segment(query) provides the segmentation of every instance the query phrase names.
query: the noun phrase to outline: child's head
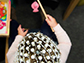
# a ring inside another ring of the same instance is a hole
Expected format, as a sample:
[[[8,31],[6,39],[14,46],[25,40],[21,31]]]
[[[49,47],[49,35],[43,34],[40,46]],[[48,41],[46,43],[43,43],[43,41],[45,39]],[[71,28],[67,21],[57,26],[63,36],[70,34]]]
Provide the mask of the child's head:
[[[57,46],[54,42],[55,41],[53,41],[48,37],[47,36],[42,34],[43,33],[37,32],[39,33],[30,33],[26,35],[28,36],[25,36],[19,44],[18,47],[18,51],[17,51],[15,56],[16,56],[14,61],[16,61],[13,63],[16,63],[17,60],[17,63],[57,63],[55,62],[59,63],[60,61],[60,52]]]

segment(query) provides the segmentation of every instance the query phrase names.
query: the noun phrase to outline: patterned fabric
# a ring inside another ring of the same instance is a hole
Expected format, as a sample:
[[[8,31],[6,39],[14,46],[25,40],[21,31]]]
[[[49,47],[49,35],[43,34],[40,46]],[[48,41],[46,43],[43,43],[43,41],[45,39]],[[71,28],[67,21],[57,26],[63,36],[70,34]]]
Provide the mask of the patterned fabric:
[[[14,63],[60,63],[60,55],[61,55],[59,50],[57,46],[54,42],[55,41],[51,41],[53,40],[51,39],[45,35],[43,35],[42,33],[38,32],[38,33],[33,32],[35,33],[30,33],[25,36],[19,44],[18,47],[18,49],[15,55]]]

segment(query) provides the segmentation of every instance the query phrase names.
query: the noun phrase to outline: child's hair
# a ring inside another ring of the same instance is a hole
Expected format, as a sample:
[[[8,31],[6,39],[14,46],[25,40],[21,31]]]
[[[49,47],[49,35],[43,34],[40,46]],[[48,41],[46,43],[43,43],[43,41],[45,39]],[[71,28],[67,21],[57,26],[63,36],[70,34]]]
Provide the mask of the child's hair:
[[[53,41],[48,37],[47,36],[42,34],[43,33],[37,32],[39,33],[30,33],[25,36],[19,44],[18,47],[18,49],[15,55],[14,63],[60,63],[60,52],[57,46],[54,42],[55,41]]]

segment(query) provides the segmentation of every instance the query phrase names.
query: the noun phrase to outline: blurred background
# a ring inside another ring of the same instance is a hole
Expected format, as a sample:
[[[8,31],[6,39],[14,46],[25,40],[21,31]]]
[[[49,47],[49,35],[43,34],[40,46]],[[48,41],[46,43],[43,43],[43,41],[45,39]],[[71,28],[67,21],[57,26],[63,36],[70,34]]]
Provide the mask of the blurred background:
[[[72,43],[72,47],[66,63],[84,63],[84,49],[83,51],[84,47],[84,0],[48,0],[44,1],[46,0],[41,0],[43,6],[46,12],[46,13],[52,15],[55,19],[56,17],[57,22],[60,23],[60,24],[67,33],[68,34],[70,38]],[[45,19],[43,14],[40,8],[39,7],[39,12],[35,13],[33,13],[33,8],[32,10],[31,5],[35,0],[11,0],[12,7],[11,10],[11,19],[14,19],[15,20],[25,28],[30,29],[39,29],[41,26],[44,19]],[[1,49],[0,54],[0,63],[5,63],[5,42],[4,38],[5,40],[4,36],[2,39],[0,36],[0,51]]]

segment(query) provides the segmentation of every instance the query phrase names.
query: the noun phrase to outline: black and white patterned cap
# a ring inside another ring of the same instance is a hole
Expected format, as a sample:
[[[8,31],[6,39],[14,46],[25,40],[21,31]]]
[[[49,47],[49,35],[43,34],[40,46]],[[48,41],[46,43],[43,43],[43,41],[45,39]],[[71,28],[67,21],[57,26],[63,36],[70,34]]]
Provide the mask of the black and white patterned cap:
[[[37,33],[33,32],[35,33],[30,33],[25,36],[19,44],[18,46],[18,50],[15,55],[15,58],[14,63],[60,63],[60,52],[57,46],[54,42],[54,41],[49,38],[48,36],[44,35],[41,33],[39,32]]]

